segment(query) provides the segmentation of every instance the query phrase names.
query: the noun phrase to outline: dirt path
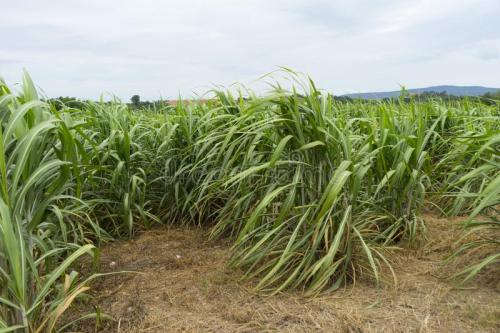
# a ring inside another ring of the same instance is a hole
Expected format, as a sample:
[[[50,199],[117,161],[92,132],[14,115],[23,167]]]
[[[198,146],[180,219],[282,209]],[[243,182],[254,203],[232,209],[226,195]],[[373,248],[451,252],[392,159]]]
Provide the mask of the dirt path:
[[[350,288],[311,300],[296,293],[285,293],[271,298],[251,292],[251,283],[239,283],[240,273],[225,268],[229,250],[229,244],[207,242],[203,229],[157,229],[145,232],[132,241],[114,243],[102,249],[102,271],[131,270],[141,273],[109,276],[98,281],[92,290],[93,299],[77,305],[76,312],[82,313],[96,305],[115,318],[117,322],[109,322],[97,330],[103,332],[478,332],[500,332],[500,290],[497,277],[486,274],[467,289],[457,289],[453,283],[439,277],[451,272],[444,272],[440,260],[451,251],[451,239],[456,239],[457,231],[449,227],[451,222],[427,217],[429,238],[423,251],[402,250],[395,257],[394,268],[398,277],[398,285],[378,291],[370,284],[361,282]],[[94,332],[94,326],[90,323],[82,323],[76,330]]]

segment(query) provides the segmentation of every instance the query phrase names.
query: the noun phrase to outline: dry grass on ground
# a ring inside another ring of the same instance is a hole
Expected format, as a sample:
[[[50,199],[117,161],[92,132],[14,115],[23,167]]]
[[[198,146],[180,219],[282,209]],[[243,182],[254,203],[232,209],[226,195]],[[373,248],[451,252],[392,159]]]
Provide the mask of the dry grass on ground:
[[[312,299],[290,292],[271,297],[253,292],[250,283],[239,283],[240,274],[225,267],[229,253],[229,243],[207,242],[204,230],[180,228],[158,229],[143,232],[133,241],[112,243],[102,250],[102,271],[131,270],[139,273],[113,275],[100,279],[93,287],[92,298],[77,305],[69,317],[90,309],[96,305],[116,319],[100,327],[97,331],[114,332],[494,332],[500,330],[500,289],[497,270],[486,272],[465,288],[457,288],[456,283],[443,278],[459,270],[468,261],[476,258],[467,257],[445,269],[441,262],[454,248],[453,244],[460,234],[458,228],[449,226],[457,221],[440,219],[427,216],[428,237],[418,250],[405,249],[395,252],[393,266],[398,278],[398,286],[388,286],[379,291],[368,283],[360,282],[344,290]],[[95,327],[90,323],[83,323],[74,330],[93,332]],[[485,254],[475,253],[476,257]]]

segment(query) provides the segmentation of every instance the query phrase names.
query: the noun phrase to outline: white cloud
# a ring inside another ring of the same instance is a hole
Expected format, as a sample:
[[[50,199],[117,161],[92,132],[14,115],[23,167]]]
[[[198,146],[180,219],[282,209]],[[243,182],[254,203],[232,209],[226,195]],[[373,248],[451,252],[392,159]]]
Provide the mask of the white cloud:
[[[2,43],[0,47],[0,73],[11,82],[18,81],[23,67],[28,69],[36,81],[50,96],[67,95],[97,98],[101,92],[110,91],[125,99],[138,92],[143,98],[174,97],[180,92],[187,96],[194,90],[203,91],[212,83],[228,85],[237,81],[249,82],[281,65],[311,74],[320,87],[337,92],[397,89],[399,83],[412,87],[436,84],[475,84],[500,86],[500,64],[498,39],[500,3],[495,0],[392,1],[388,0],[365,1],[285,0],[270,1],[266,0],[156,1],[149,0],[97,1],[32,0],[3,3],[0,24]]]
[[[432,0],[417,0],[419,1],[401,2],[403,6],[394,10],[390,10],[386,13],[382,15],[379,21],[380,26],[375,30],[379,33],[382,33],[398,31],[410,27],[438,19],[446,19],[446,17],[454,15],[467,15],[467,11],[478,7],[478,2],[474,0],[442,0],[438,1]]]

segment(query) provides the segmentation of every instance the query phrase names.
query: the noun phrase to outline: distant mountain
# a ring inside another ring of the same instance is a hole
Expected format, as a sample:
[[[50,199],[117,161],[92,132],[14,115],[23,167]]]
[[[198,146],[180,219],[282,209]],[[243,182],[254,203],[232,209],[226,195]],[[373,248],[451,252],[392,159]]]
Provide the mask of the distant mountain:
[[[461,96],[479,96],[489,92],[492,93],[500,90],[500,88],[494,88],[478,86],[462,86],[442,85],[440,86],[434,86],[422,88],[410,89],[406,90],[411,94],[420,94],[424,92],[434,92],[438,93],[445,92],[450,95]],[[356,93],[342,95],[353,98],[374,99],[380,99],[385,98],[398,97],[401,91],[397,90],[398,91],[378,92]]]

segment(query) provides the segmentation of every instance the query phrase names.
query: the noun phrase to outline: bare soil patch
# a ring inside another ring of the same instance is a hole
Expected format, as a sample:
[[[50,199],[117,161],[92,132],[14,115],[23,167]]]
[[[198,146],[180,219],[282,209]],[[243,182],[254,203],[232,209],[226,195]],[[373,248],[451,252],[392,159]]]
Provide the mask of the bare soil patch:
[[[414,251],[410,247],[397,251],[391,257],[399,283],[378,290],[368,282],[359,281],[345,289],[316,298],[307,298],[297,292],[287,292],[271,297],[252,291],[252,282],[240,282],[241,273],[225,267],[230,253],[230,244],[226,242],[207,242],[206,230],[193,228],[163,228],[143,232],[132,241],[111,243],[102,250],[101,268],[103,272],[124,270],[138,272],[107,276],[95,282],[89,300],[79,302],[69,314],[68,319],[98,306],[116,319],[102,324],[96,331],[103,332],[493,332],[500,331],[500,288],[497,268],[490,269],[464,288],[457,288],[457,283],[445,278],[475,258],[466,257],[452,265],[444,266],[441,260],[451,253],[460,234],[455,221],[426,216],[427,238]],[[76,331],[95,332],[94,323],[89,321],[72,328]]]

